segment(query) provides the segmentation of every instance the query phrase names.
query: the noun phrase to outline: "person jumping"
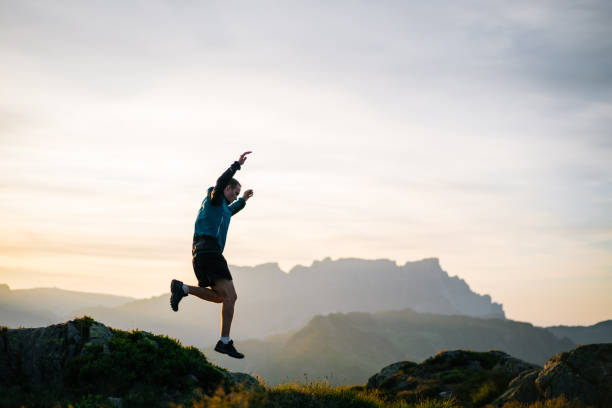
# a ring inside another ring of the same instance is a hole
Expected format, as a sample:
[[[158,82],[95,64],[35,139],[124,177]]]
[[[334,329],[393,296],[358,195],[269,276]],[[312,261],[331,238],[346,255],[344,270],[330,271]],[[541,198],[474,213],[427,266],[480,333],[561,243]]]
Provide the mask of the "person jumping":
[[[224,248],[231,217],[244,208],[247,200],[253,196],[253,190],[249,189],[245,191],[242,197],[238,198],[241,188],[240,183],[233,178],[234,173],[241,168],[251,151],[246,151],[218,178],[215,186],[208,188],[206,197],[202,203],[195,224],[192,249],[192,263],[195,274],[198,280],[198,286],[189,286],[178,280],[172,279],[170,287],[171,291],[170,304],[173,311],[178,311],[178,306],[181,299],[189,294],[214,303],[222,303],[221,336],[215,347],[215,351],[226,354],[235,358],[241,358],[245,356],[236,350],[230,337],[230,331],[237,296],[226,260],[222,254]]]

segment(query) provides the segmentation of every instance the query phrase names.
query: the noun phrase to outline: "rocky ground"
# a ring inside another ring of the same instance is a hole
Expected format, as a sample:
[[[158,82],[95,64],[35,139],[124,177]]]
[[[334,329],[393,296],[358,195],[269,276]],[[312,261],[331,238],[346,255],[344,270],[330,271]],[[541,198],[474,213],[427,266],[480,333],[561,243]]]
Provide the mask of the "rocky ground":
[[[504,394],[494,401],[494,405],[500,407],[508,401],[516,401],[524,403],[532,403],[539,400],[555,398],[563,395],[569,399],[576,399],[588,405],[603,407],[612,406],[612,343],[585,345],[559,354],[550,359],[542,369],[527,370],[512,380]]]
[[[395,363],[384,368],[380,372],[369,379],[367,387],[380,390],[391,398],[415,401],[427,397],[456,398],[463,407],[474,407],[487,406],[500,407],[514,403],[531,404],[564,396],[567,400],[595,407],[612,407],[612,344],[607,343],[581,346],[553,357],[542,368],[514,358],[500,351],[491,351],[484,353],[460,350],[444,351],[420,364],[408,361]]]
[[[376,388],[389,395],[409,401],[416,401],[428,397],[457,398],[464,406],[481,406],[492,401],[497,396],[503,392],[511,380],[522,372],[540,368],[537,366],[512,357],[502,351],[476,352],[460,350],[442,352],[420,364],[407,361],[393,364],[384,368],[377,374],[370,378],[367,384],[367,388]]]
[[[427,397],[437,401],[435,407],[500,407],[534,403],[562,396],[593,407],[609,407],[612,400],[612,344],[589,344],[554,356],[542,367],[522,361],[501,351],[477,352],[463,350],[443,351],[419,364],[405,361],[389,365],[370,378],[366,385],[354,387],[315,386],[312,391],[283,387],[269,388],[250,375],[229,372],[208,362],[204,354],[194,347],[183,347],[174,339],[141,331],[127,332],[110,328],[86,317],[42,328],[22,329],[0,328],[0,406],[46,407],[71,405],[80,407],[117,406],[167,406],[171,403],[189,406],[195,401],[214,399],[224,407],[234,406],[217,399],[218,393],[249,403],[254,407],[264,405],[271,401],[316,401],[320,406],[374,406],[405,406],[401,403],[415,404]],[[348,398],[352,401],[346,405],[342,402]]]

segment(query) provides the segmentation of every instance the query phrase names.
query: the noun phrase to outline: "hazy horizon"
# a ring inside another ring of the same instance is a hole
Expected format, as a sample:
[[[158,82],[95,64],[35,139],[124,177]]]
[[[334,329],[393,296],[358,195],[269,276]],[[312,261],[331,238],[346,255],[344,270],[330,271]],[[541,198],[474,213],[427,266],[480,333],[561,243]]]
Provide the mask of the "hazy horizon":
[[[250,266],[240,265],[228,265],[232,268],[256,268],[259,266],[267,266],[271,264],[278,266],[281,271],[286,274],[290,274],[293,270],[293,268],[302,266],[307,268],[311,267],[314,263],[329,260],[333,262],[350,259],[357,259],[365,261],[376,261],[359,258],[345,258],[331,259],[329,256],[321,260],[314,260],[311,265],[296,265],[288,270],[283,270],[278,263],[273,262]],[[532,321],[513,319],[506,316],[507,319],[518,321],[522,321],[534,324],[534,326],[555,326],[559,325],[572,326],[590,326],[605,321],[610,320],[610,318],[599,319],[592,322],[580,322],[573,324],[566,324],[550,322],[546,324],[538,324]],[[167,291],[149,296],[142,297],[134,296],[129,293],[125,294],[110,292],[99,292],[87,290],[79,291],[80,292],[95,294],[102,294],[120,296],[132,298],[134,301],[146,299],[151,299],[160,296],[168,295]],[[55,286],[35,287],[20,287],[18,288],[9,286],[10,290],[46,289],[55,289],[71,291],[75,289],[67,289]],[[398,267],[406,266],[410,261],[403,265],[388,259],[381,258],[376,260],[392,261]],[[401,310],[397,308],[391,308],[383,310],[390,310],[388,311]],[[451,278],[456,277],[460,279],[462,278],[448,274]],[[0,286],[6,283],[0,282]],[[495,298],[491,300],[495,303]],[[327,315],[329,313],[323,313],[323,315]],[[430,312],[421,312],[424,313],[432,313]],[[465,282],[469,285],[469,282]]]
[[[439,1],[426,3],[312,2],[141,2],[9,1],[0,2],[0,88],[0,282],[15,288],[54,286],[66,289],[145,298],[167,292],[172,277],[194,283],[190,250],[195,218],[205,189],[244,151],[254,151],[235,177],[255,194],[231,221],[225,253],[229,265],[254,265],[276,261],[284,271],[325,258],[391,259],[398,264],[436,256],[444,270],[465,280],[472,290],[503,304],[507,318],[542,325],[587,325],[608,319],[612,304],[612,52],[612,5],[606,1],[570,2]]]

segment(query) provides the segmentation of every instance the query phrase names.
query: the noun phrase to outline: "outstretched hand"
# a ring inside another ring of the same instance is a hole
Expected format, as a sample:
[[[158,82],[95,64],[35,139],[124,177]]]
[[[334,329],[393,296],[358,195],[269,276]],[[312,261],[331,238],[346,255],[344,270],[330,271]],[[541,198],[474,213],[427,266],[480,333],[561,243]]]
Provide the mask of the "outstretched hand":
[[[246,201],[251,197],[253,196],[253,190],[251,189],[247,189],[243,194],[243,199]]]
[[[247,155],[251,153],[252,153],[252,151],[248,151],[241,154],[241,155],[238,161],[239,161],[240,165],[243,165],[246,160],[247,157],[245,156]]]

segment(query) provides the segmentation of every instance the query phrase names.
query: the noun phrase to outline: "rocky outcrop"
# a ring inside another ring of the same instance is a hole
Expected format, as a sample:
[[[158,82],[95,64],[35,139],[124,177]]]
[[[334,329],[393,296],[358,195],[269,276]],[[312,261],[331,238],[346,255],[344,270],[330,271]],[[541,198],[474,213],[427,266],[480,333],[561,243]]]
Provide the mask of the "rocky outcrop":
[[[524,373],[513,380],[504,394],[494,401],[493,405],[500,408],[505,402],[516,401],[523,403],[530,403],[540,400],[564,396],[569,400],[577,399],[590,406],[603,407],[608,406],[612,400],[612,343],[581,346],[569,351],[561,353],[551,358],[541,370],[536,370]]]
[[[460,350],[444,351],[420,364],[408,361],[400,362],[387,366],[368,380],[367,388],[375,388],[388,395],[400,395],[403,400],[416,400],[426,397],[454,397],[461,401],[477,402],[481,404],[489,402],[502,393],[506,388],[511,379],[524,372],[540,368],[537,366],[520,360],[500,351],[478,352]]]
[[[15,329],[0,328],[0,406],[55,406],[70,401],[76,405],[98,404],[117,406],[167,406],[169,402],[185,405],[199,396],[212,394],[220,388],[226,390],[244,388],[258,389],[259,381],[245,374],[235,374],[210,364],[200,351],[192,347],[183,347],[174,339],[141,331],[124,331],[112,329],[87,317],[41,328]]]
[[[21,385],[31,388],[51,387],[56,388],[63,385],[64,369],[66,362],[80,354],[87,347],[91,344],[99,344],[106,348],[112,334],[109,328],[99,323],[83,319],[46,327],[25,329],[5,330],[2,337],[3,344],[0,350],[0,383],[12,383],[17,382]]]
[[[419,366],[415,363],[410,361],[401,361],[384,367],[381,371],[370,378],[367,383],[367,388],[378,388],[389,379],[394,376],[399,375],[400,372],[407,372],[410,368]]]
[[[493,404],[500,406],[509,401],[515,401],[523,403],[527,403],[539,399],[539,392],[535,384],[535,380],[539,373],[539,369],[526,371],[520,374],[511,381],[506,392],[499,397]]]

